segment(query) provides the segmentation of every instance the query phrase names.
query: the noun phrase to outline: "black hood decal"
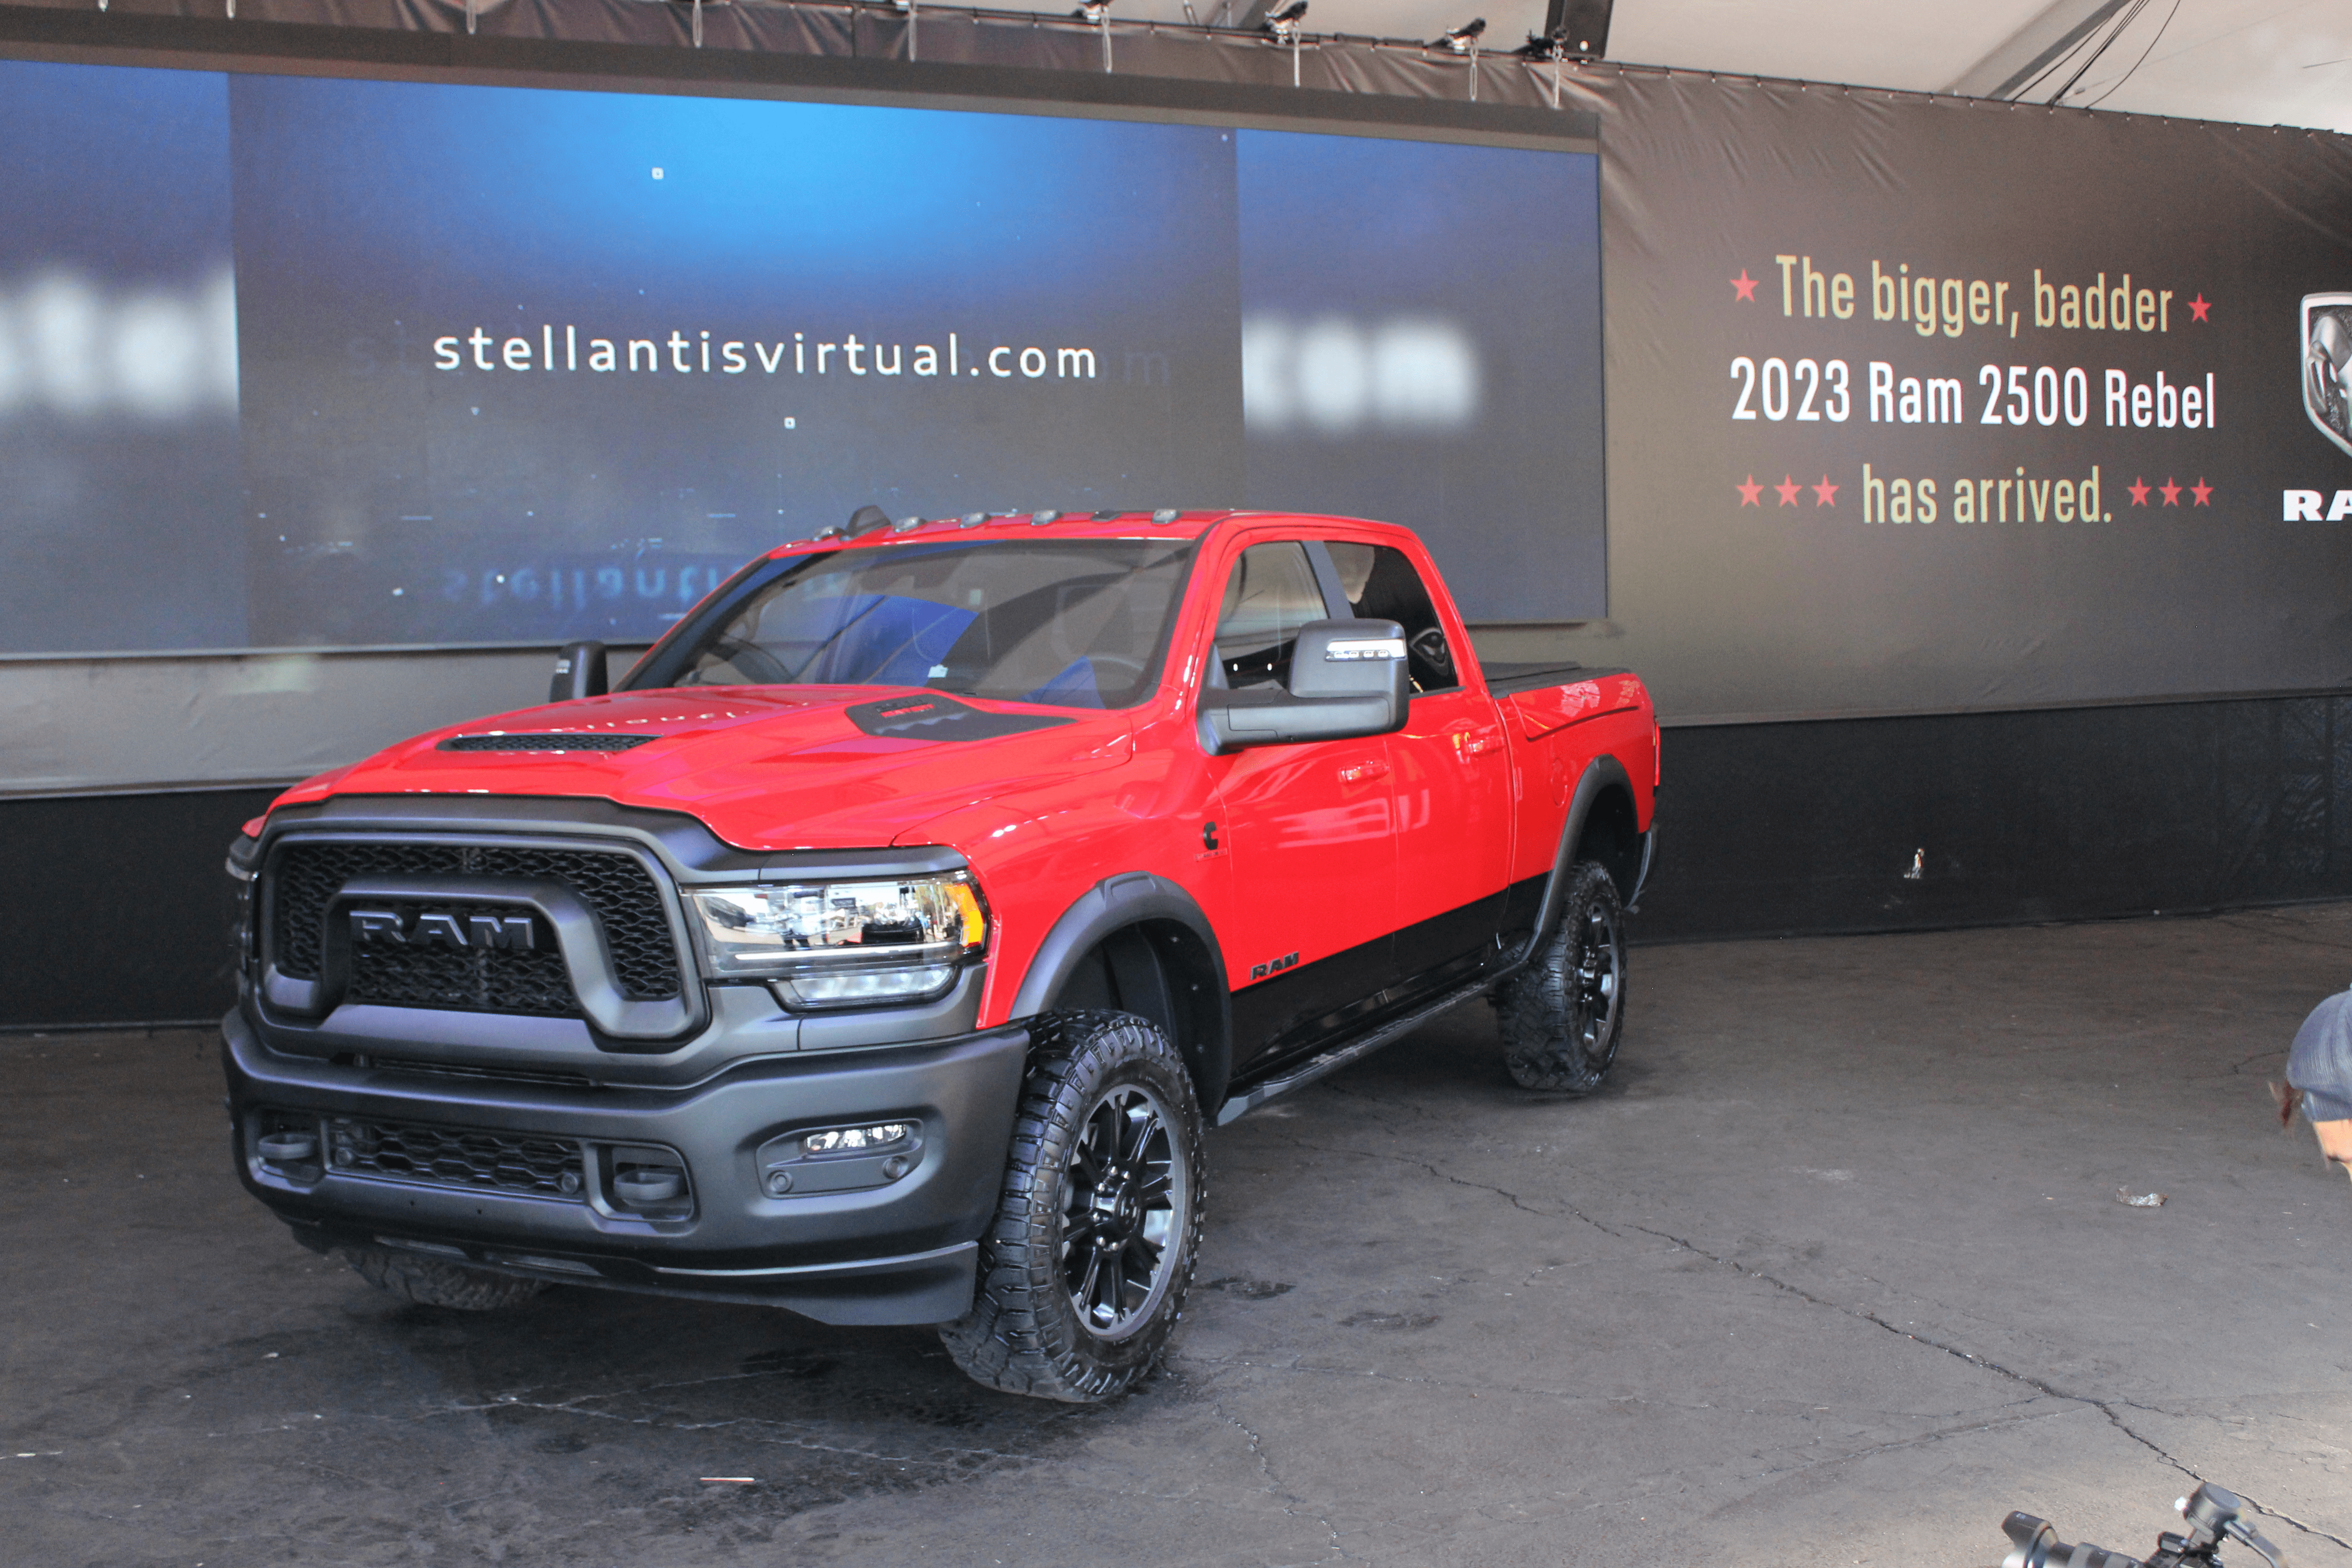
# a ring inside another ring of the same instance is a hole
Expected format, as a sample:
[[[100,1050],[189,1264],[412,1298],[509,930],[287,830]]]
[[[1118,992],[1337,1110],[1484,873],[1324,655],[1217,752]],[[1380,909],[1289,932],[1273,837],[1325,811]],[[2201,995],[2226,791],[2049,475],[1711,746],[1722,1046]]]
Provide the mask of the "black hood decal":
[[[975,709],[941,693],[913,693],[849,706],[843,712],[861,731],[873,736],[953,742],[980,741],[1069,724],[1076,721],[1065,717],[992,712]]]

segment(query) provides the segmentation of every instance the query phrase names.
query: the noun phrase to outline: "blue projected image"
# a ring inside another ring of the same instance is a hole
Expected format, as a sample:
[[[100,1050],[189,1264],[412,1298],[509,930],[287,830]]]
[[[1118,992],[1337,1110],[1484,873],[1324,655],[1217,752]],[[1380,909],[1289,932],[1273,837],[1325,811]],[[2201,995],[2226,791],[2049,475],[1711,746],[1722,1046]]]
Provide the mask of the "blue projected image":
[[[1248,505],[1385,517],[1423,531],[1475,619],[1531,622],[1598,617],[1605,613],[1597,159],[1566,153],[1242,131],[1238,171]]]
[[[1242,494],[1231,132],[1198,128],[894,109],[251,78],[233,83],[242,297],[250,405],[278,412],[247,433],[257,550],[286,584],[256,636],[271,642],[651,637],[754,551],[839,521],[862,503],[933,515],[985,508],[1234,503]]]
[[[1475,618],[1577,619],[1603,612],[1596,161],[1591,154],[1050,115],[346,79],[0,64],[0,132],[36,154],[0,172],[0,446],[70,471],[8,514],[0,575],[20,597],[0,647],[22,649],[457,644],[652,638],[750,555],[877,504],[897,516],[988,510],[1255,506],[1361,513],[1420,528]],[[128,616],[113,585],[131,557],[167,562]],[[99,382],[66,374],[75,331],[98,344]],[[32,565],[70,591],[31,595]]]
[[[237,368],[231,253],[226,80],[215,74],[0,61],[0,651],[100,651],[168,647],[236,647],[248,641],[238,517]]]

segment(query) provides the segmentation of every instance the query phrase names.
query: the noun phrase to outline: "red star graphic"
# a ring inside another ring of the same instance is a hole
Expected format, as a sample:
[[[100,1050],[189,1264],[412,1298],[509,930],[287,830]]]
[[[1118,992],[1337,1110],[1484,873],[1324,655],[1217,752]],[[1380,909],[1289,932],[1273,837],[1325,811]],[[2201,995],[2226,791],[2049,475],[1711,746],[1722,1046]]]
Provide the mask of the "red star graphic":
[[[2158,488],[2164,498],[2164,504],[2168,506],[2177,506],[2179,496],[2182,489],[2168,478],[2166,484]]]
[[[1792,477],[1784,477],[1783,482],[1772,488],[1779,493],[1780,505],[1784,507],[1794,506],[1798,496],[1805,487],[1794,481]]]
[[[1759,280],[1748,277],[1743,268],[1741,274],[1729,281],[1736,290],[1738,300],[1753,302],[1755,289]]]
[[[1753,479],[1751,472],[1744,483],[1738,484],[1734,487],[1741,494],[1741,506],[1760,506],[1760,492],[1764,487]]]
[[[2142,479],[2127,488],[2132,497],[2132,504],[2136,506],[2145,506],[2150,488]]]
[[[2212,303],[2204,300],[2200,292],[2198,297],[2190,301],[2189,305],[2194,321],[2203,322],[2208,321],[2208,313],[2212,307]]]
[[[1821,482],[1811,487],[1817,495],[1817,506],[1834,506],[1834,497],[1840,486],[1831,483],[1824,475]]]
[[[2207,506],[2213,488],[2205,483],[2200,477],[2196,484],[2190,488],[2190,493],[2195,497],[2195,504],[2199,506]]]

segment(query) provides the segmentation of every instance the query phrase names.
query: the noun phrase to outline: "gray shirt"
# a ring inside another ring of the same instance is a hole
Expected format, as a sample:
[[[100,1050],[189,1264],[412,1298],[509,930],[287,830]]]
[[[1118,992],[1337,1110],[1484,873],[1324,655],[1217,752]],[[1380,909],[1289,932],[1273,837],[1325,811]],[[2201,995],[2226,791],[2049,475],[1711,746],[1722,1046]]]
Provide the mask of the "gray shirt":
[[[2304,1094],[2304,1112],[2312,1122],[2352,1120],[2352,990],[2327,997],[2310,1014],[2294,1038],[2285,1068],[2288,1083]]]

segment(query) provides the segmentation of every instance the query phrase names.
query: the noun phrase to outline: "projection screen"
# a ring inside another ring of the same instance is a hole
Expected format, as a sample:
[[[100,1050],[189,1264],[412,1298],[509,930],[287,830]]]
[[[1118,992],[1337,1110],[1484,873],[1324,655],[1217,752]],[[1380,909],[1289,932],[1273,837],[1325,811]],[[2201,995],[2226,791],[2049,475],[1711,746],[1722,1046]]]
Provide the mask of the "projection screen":
[[[895,517],[1043,508],[1281,506],[1381,517],[1424,532],[1477,620],[1559,623],[1605,615],[1597,157],[1591,151],[1048,113],[0,61],[0,461],[25,479],[0,492],[0,654],[457,647],[650,639],[750,554],[878,505]]]

